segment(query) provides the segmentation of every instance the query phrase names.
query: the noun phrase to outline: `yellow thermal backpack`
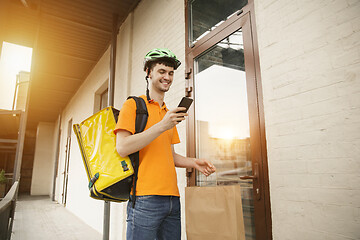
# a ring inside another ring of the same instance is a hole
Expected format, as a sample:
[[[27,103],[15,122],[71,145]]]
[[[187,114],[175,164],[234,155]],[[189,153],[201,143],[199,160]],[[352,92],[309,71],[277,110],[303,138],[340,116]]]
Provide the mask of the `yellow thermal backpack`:
[[[136,185],[139,162],[139,152],[136,152],[124,158],[119,155],[116,150],[116,137],[113,132],[115,128],[119,113],[119,110],[112,107],[107,107],[85,120],[79,124],[74,124],[73,129],[76,134],[84,164],[89,181],[90,197],[101,200],[121,202],[128,200],[132,186],[134,185],[133,195],[135,196],[136,190]],[[146,104],[143,98],[131,96],[127,99],[131,98],[135,100],[136,104],[135,134],[144,131],[147,122],[148,114]]]

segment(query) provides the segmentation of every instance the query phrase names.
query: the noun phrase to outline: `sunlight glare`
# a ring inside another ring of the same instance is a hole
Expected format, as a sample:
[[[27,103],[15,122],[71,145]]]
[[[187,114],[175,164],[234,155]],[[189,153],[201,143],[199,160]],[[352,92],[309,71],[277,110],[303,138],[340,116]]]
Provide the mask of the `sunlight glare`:
[[[231,140],[235,139],[236,135],[235,137],[236,132],[235,134],[234,130],[227,126],[218,126],[218,128],[216,134],[217,138],[223,139],[226,140]]]
[[[16,81],[16,75],[21,71],[30,72],[31,66],[32,48],[27,47],[5,42],[3,42],[0,61],[0,109],[12,110],[12,108],[14,95],[15,91]]]

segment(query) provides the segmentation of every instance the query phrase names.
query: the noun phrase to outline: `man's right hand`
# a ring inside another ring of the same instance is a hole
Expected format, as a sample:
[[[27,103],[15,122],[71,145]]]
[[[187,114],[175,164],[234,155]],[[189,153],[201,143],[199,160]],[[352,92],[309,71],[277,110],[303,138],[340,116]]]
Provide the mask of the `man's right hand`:
[[[159,123],[161,126],[163,131],[165,131],[171,129],[184,119],[185,121],[185,116],[189,116],[188,115],[187,113],[179,113],[179,111],[186,111],[186,108],[184,107],[178,107],[174,109],[168,111],[164,117]]]

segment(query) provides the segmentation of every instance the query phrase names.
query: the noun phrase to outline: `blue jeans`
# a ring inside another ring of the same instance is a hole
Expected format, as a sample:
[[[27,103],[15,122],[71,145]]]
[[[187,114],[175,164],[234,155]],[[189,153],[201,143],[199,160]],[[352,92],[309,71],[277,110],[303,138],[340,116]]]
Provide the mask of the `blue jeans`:
[[[180,202],[179,197],[173,196],[160,196],[152,195],[150,196],[137,196],[136,201],[135,208],[132,208],[132,201],[128,201],[127,212],[127,240],[181,240],[181,229],[180,206]]]

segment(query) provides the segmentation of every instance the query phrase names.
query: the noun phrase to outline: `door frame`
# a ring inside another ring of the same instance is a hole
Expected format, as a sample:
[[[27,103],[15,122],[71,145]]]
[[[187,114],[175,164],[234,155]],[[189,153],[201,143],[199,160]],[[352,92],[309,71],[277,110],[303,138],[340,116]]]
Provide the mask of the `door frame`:
[[[256,239],[272,239],[272,228],[269,183],[267,156],[264,115],[262,89],[260,70],[259,54],[256,31],[253,0],[249,0],[248,4],[227,20],[194,44],[190,46],[189,39],[189,17],[188,1],[185,1],[186,22],[185,37],[186,44],[185,45],[186,54],[185,67],[186,78],[185,91],[186,96],[194,98],[193,90],[194,88],[194,60],[224,38],[241,28],[243,31],[246,78],[248,93],[248,98],[250,123],[252,164],[253,172],[258,172],[257,179],[253,180],[254,192],[254,211]],[[189,111],[189,115],[187,123],[187,157],[196,157],[195,120],[195,110],[193,106]],[[195,186],[196,182],[196,175],[194,169],[187,169],[187,186]],[[259,188],[260,194],[256,196],[256,188]]]
[[[61,113],[58,117],[57,133],[58,135],[56,140],[55,159],[53,179],[52,194],[52,201],[55,201],[56,195],[56,191],[57,189],[56,184],[57,186],[58,170],[59,164],[60,158],[59,160],[60,152],[60,147],[62,131],[61,126]]]
[[[63,184],[62,200],[62,204],[66,206],[67,195],[68,179],[69,167],[70,159],[71,141],[72,123],[72,117],[68,122],[68,129],[66,141],[65,154],[65,162],[63,174],[64,175]]]

